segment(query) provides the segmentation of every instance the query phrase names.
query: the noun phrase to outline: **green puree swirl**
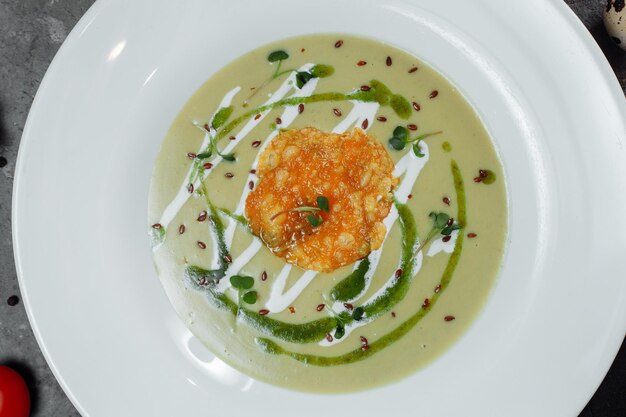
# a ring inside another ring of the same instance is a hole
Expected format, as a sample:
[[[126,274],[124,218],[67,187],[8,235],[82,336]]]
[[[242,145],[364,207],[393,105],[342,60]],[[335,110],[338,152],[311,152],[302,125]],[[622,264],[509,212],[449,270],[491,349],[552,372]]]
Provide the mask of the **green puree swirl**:
[[[228,298],[226,294],[216,291],[212,285],[204,286],[199,284],[202,279],[209,280],[214,283],[225,276],[225,271],[219,270],[222,274],[217,281],[215,279],[217,271],[209,271],[196,266],[189,266],[185,272],[186,279],[194,288],[206,291],[209,302],[216,307],[241,318],[262,333],[291,343],[307,343],[320,341],[335,329],[340,324],[346,326],[355,320],[349,312],[343,312],[334,317],[327,317],[300,324],[291,324],[280,321],[238,305]],[[413,251],[417,243],[417,233],[414,218],[407,206],[396,201],[395,205],[398,211],[402,235],[402,245],[401,268],[403,272],[393,285],[386,289],[384,293],[369,303],[362,305],[366,320],[370,321],[389,311],[404,298],[410,287],[413,276],[414,262]],[[226,248],[223,244],[223,234],[216,223],[210,223],[219,243],[220,256],[225,258]],[[360,267],[355,271],[364,274],[368,270]]]
[[[407,119],[410,115],[412,111],[411,105],[406,98],[399,94],[395,94],[383,83],[377,80],[370,80],[370,90],[366,91],[358,91],[348,94],[333,92],[314,94],[310,96],[302,97],[293,97],[282,99],[270,104],[263,105],[248,111],[226,124],[219,132],[216,136],[216,141],[223,139],[245,120],[266,111],[281,107],[320,102],[332,102],[353,100],[363,102],[377,102],[380,106],[385,106],[389,105],[396,114],[403,119]]]
[[[208,209],[208,222],[212,231],[215,235],[218,246],[218,252],[219,256],[218,263],[218,268],[214,270],[208,270],[195,266],[188,266],[185,272],[186,278],[196,277],[195,286],[199,286],[199,282],[203,278],[209,283],[216,284],[224,277],[227,270],[232,259],[224,239],[224,226],[218,214],[218,210],[213,204],[209,198],[206,186],[202,183],[198,192],[205,197]]]
[[[370,267],[370,262],[368,257],[367,257],[361,261],[356,269],[349,275],[342,280],[331,290],[330,294],[333,300],[344,302],[350,301],[360,294],[366,286],[365,275]]]
[[[304,363],[319,366],[332,366],[348,364],[360,361],[369,357],[386,348],[405,335],[429,312],[449,285],[460,258],[463,245],[464,235],[460,232],[457,237],[455,248],[449,259],[440,281],[440,289],[432,294],[429,305],[420,309],[412,316],[392,331],[369,345],[369,349],[363,351],[360,347],[352,351],[342,355],[330,357],[298,353],[284,349],[275,342],[266,338],[257,338],[256,342],[265,352],[278,355],[282,354]],[[452,160],[451,167],[458,204],[457,218],[460,226],[464,227],[466,223],[466,200],[463,180],[456,162]]]

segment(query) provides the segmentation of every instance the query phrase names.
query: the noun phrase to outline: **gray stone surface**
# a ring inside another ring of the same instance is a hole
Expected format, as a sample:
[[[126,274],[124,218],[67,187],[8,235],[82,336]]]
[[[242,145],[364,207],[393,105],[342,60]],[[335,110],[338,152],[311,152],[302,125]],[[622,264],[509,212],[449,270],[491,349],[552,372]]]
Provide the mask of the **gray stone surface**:
[[[13,171],[20,139],[32,99],[47,68],[58,48],[74,25],[93,2],[89,0],[0,0],[0,266],[0,363],[14,367],[27,379],[32,397],[32,416],[79,416],[59,386],[46,363],[34,338],[21,301],[15,306],[7,304],[8,297],[19,294],[12,250],[10,217]],[[626,352],[623,346],[621,352],[601,387],[580,417],[626,417]],[[606,35],[602,23],[602,10],[603,0],[566,0],[589,29],[611,63],[622,86],[626,91],[626,54],[613,45]]]

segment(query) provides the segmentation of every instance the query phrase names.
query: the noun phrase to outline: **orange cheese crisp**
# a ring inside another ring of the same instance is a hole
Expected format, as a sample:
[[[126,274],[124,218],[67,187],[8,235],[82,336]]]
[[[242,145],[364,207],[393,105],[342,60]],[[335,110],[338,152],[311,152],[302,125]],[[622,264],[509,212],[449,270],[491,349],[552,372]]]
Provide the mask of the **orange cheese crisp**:
[[[257,173],[260,179],[255,189],[248,197],[246,203],[246,212],[252,232],[263,240],[271,251],[285,260],[304,269],[328,272],[357,261],[382,245],[387,230],[382,221],[389,213],[392,202],[392,193],[399,180],[393,177],[394,164],[386,150],[379,141],[370,137],[359,128],[343,134],[325,133],[314,128],[281,132],[260,155]],[[330,212],[321,211],[313,213],[324,220],[320,226],[312,226],[306,219],[311,212],[288,212],[275,216],[282,211],[305,206],[316,207],[317,196],[324,196],[329,200]]]

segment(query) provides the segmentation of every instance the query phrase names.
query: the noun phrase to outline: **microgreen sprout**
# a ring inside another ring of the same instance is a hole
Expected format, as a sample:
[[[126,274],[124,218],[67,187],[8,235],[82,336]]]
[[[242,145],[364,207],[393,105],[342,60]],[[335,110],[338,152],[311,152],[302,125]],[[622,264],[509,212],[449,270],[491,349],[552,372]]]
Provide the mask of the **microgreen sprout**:
[[[357,321],[359,321],[363,319],[365,312],[363,308],[364,307],[358,307],[354,309],[352,313],[352,318]]]
[[[234,109],[232,105],[227,107],[221,107],[217,112],[213,118],[211,122],[211,127],[216,130],[225,124],[225,122],[229,119],[232,114]]]
[[[341,339],[345,334],[345,328],[343,324],[339,322],[336,327],[335,333],[334,336],[335,339]]]
[[[307,221],[314,227],[318,227],[323,223],[323,219],[319,214],[320,211],[329,212],[330,208],[328,199],[323,196],[316,197],[317,207],[307,206],[302,206],[283,210],[273,215],[270,219],[272,221],[281,215],[290,212],[311,212],[307,216]]]
[[[220,151],[214,133],[219,128],[224,125],[232,114],[233,110],[232,106],[220,108],[213,118],[210,125],[207,123],[203,125],[197,124],[197,127],[208,133],[209,137],[209,141],[207,147],[200,153],[195,156],[194,161],[194,165],[188,182],[193,183],[203,170],[203,160],[207,159],[216,154],[223,158],[225,160],[231,162],[237,161],[234,153],[225,154]]]
[[[274,80],[285,74],[296,72],[296,77],[295,75],[297,89],[300,89],[312,79],[315,78],[324,78],[334,74],[334,67],[328,65],[320,64],[314,65],[309,71],[299,71],[295,69],[289,69],[281,71],[282,62],[289,58],[289,54],[283,50],[276,50],[268,54],[267,61],[271,64],[277,63],[276,68],[272,76],[263,82],[259,87],[255,89],[249,97],[244,101],[243,106],[246,107],[249,100],[253,97],[269,83]]]
[[[254,278],[249,276],[237,275],[233,275],[230,279],[231,286],[238,290],[238,298],[240,303],[242,301],[249,305],[255,304],[258,298],[258,293],[255,291],[249,291],[254,285]]]
[[[298,71],[296,74],[296,85],[299,90],[309,81],[314,78],[324,78],[329,76],[334,73],[334,67],[327,65],[321,64],[317,64],[308,71]]]
[[[453,231],[461,229],[460,225],[454,222],[454,219],[447,214],[442,212],[431,212],[429,216],[432,222],[432,226],[424,241],[419,246],[415,252],[414,257],[425,247],[430,243],[432,239],[439,235],[443,235],[445,237],[451,235]]]
[[[273,63],[278,62],[276,69],[272,77],[275,78],[279,72],[283,61],[289,58],[289,54],[286,51],[282,50],[277,50],[270,53],[267,58],[268,62]]]
[[[422,151],[420,144],[423,140],[431,136],[437,135],[443,133],[442,131],[439,131],[420,135],[412,139],[410,138],[408,129],[403,126],[397,126],[394,130],[392,136],[389,140],[389,144],[393,149],[398,150],[403,150],[406,146],[408,144],[412,143],[412,148],[415,155],[420,158],[426,156]]]
[[[210,128],[207,123],[202,127],[209,133],[210,139],[207,148],[201,153],[197,155],[196,160],[200,163],[204,159],[211,157],[214,153],[220,156],[226,161],[233,162],[236,160],[234,153],[224,154],[220,151],[215,139],[215,135],[212,134],[211,129],[216,130],[224,124],[232,112],[232,106],[229,111],[222,111],[230,108],[221,108],[213,119],[211,126]],[[219,115],[221,120],[216,120]]]

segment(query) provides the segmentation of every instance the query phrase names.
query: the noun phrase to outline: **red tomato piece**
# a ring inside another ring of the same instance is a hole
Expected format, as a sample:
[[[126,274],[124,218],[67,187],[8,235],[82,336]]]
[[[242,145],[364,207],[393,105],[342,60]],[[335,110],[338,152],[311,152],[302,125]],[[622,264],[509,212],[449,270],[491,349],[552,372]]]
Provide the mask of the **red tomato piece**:
[[[0,417],[28,417],[30,409],[30,398],[27,386],[23,378],[14,370],[6,366],[0,366]]]

